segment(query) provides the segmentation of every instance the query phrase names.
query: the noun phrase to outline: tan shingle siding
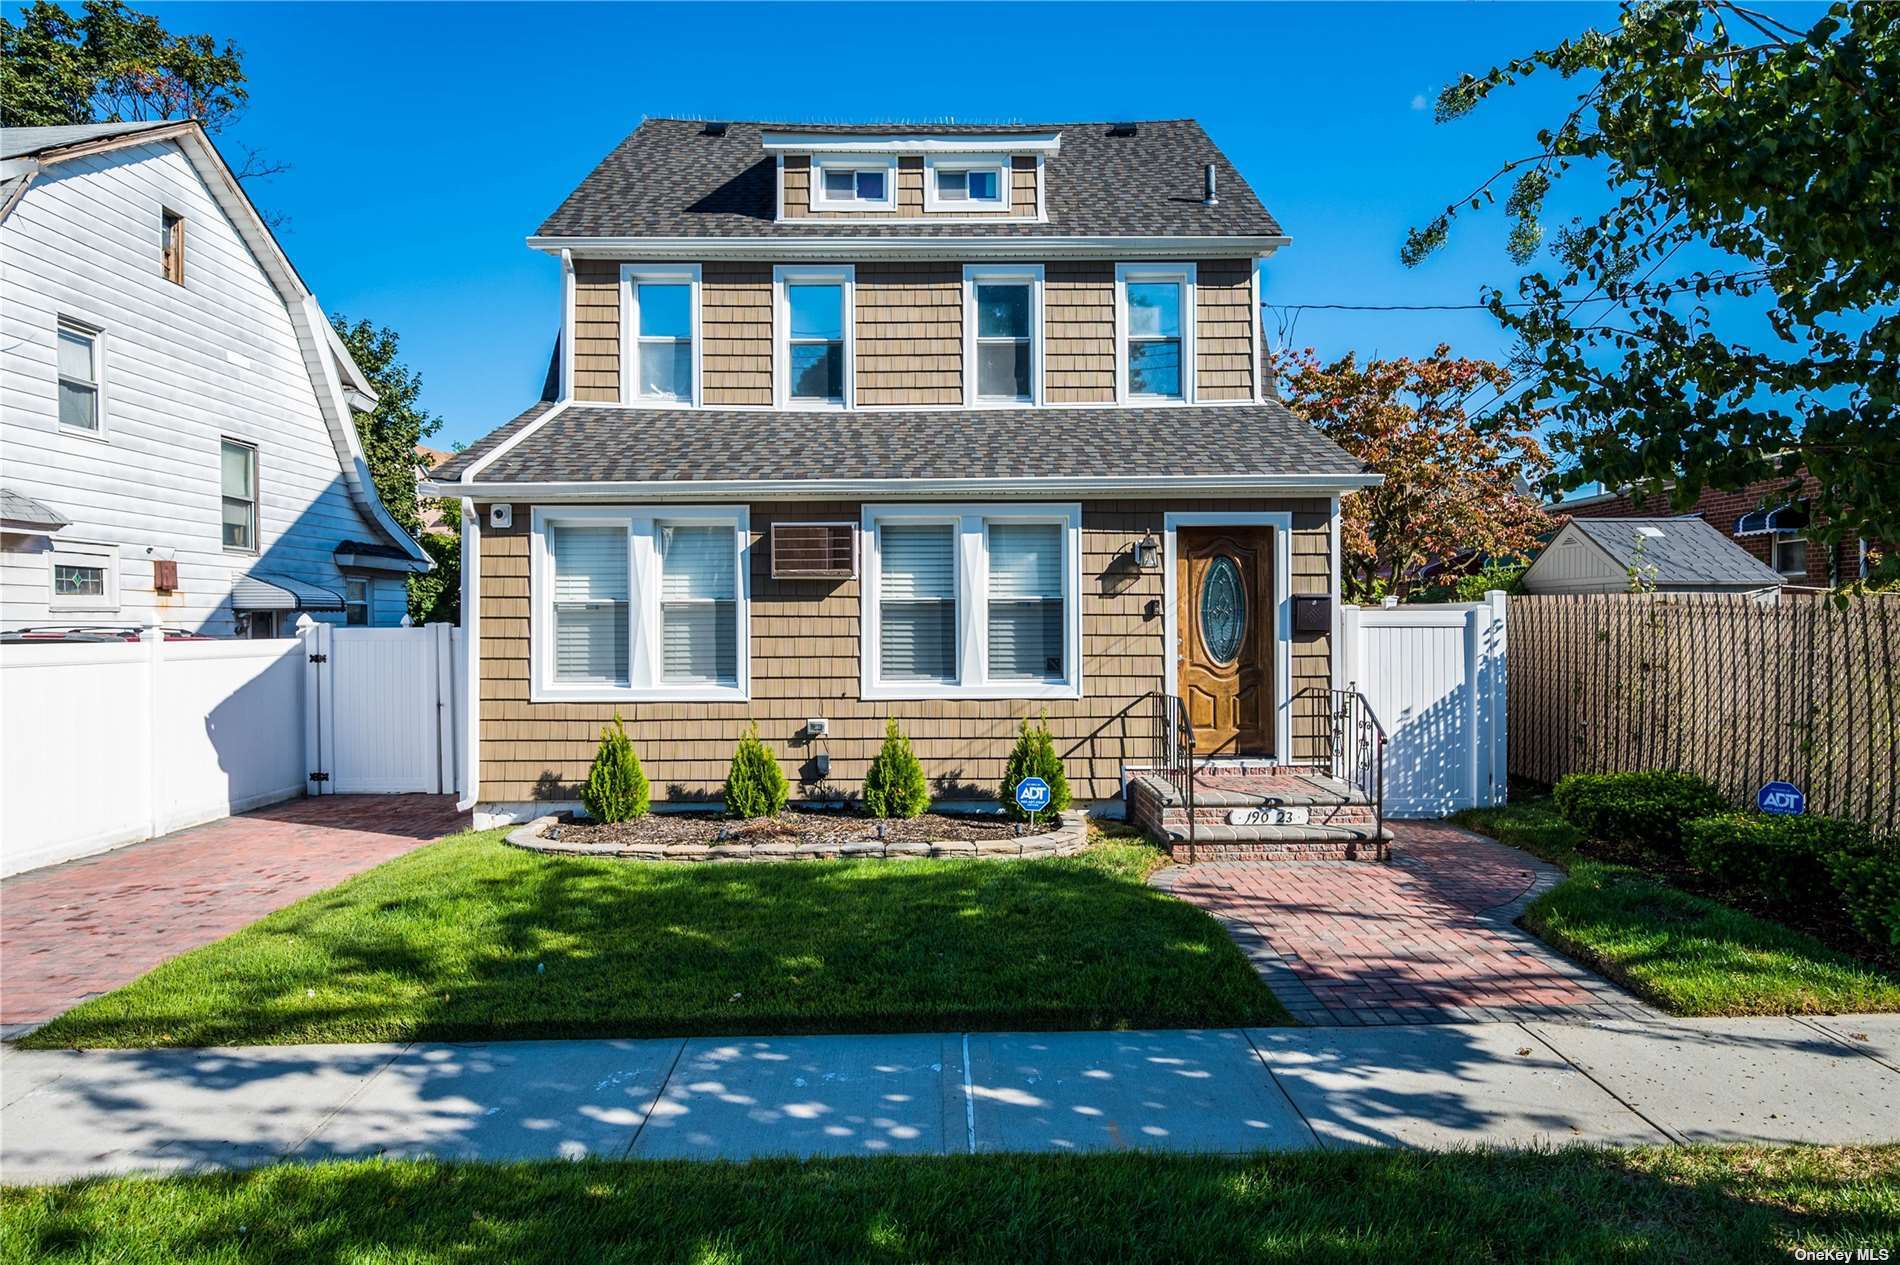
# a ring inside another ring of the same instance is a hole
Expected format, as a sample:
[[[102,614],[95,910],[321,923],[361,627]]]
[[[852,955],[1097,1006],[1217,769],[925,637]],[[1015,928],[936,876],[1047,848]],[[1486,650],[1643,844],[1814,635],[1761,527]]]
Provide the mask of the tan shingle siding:
[[[1038,168],[1034,156],[1013,157],[1008,177],[1011,197],[1011,206],[991,211],[966,207],[932,212],[926,210],[925,191],[926,169],[922,156],[899,155],[895,189],[896,201],[895,209],[848,211],[811,209],[812,158],[804,155],[786,155],[783,160],[783,218],[812,218],[832,220],[922,218],[945,216],[1036,217]]]
[[[1115,273],[1112,261],[1052,262],[1045,266],[1045,377],[1047,403],[1111,403],[1114,399],[1115,313]]]
[[[575,314],[574,380],[573,395],[578,400],[618,402],[619,398],[620,338],[619,287],[619,265],[616,261],[576,260],[574,264]]]
[[[1253,399],[1252,332],[1252,259],[1201,261],[1197,267],[1197,300],[1196,349],[1198,398],[1209,402]]]
[[[716,797],[737,737],[754,721],[790,777],[816,752],[831,755],[830,787],[855,793],[879,744],[886,716],[897,716],[910,736],[937,795],[993,796],[1017,722],[1044,709],[1040,701],[950,701],[860,702],[858,581],[772,581],[766,542],[772,521],[856,520],[858,504],[770,504],[751,506],[752,700],[748,703],[532,703],[528,701],[528,506],[517,506],[514,529],[484,532],[481,554],[481,796],[489,802],[576,798],[603,725],[618,710],[628,725],[659,800]],[[1145,616],[1146,604],[1162,598],[1163,575],[1129,570],[1122,558],[1147,533],[1161,534],[1166,510],[1287,509],[1295,512],[1293,591],[1328,591],[1325,566],[1330,550],[1325,501],[1096,501],[1083,506],[1083,699],[1047,702],[1049,720],[1078,798],[1105,799],[1119,795],[1121,765],[1150,759],[1150,718],[1145,695],[1173,678],[1164,661],[1162,620]],[[1325,683],[1330,649],[1323,635],[1303,634],[1293,648],[1294,686]],[[830,738],[807,745],[798,734],[812,715],[830,720]],[[1296,735],[1296,754],[1311,741]]]
[[[963,399],[961,377],[963,304],[961,267],[955,263],[858,264],[856,271],[856,402],[863,406],[957,404]]]
[[[707,405],[770,405],[772,401],[772,276],[770,264],[708,262],[702,266],[702,371],[704,375],[703,399]]]

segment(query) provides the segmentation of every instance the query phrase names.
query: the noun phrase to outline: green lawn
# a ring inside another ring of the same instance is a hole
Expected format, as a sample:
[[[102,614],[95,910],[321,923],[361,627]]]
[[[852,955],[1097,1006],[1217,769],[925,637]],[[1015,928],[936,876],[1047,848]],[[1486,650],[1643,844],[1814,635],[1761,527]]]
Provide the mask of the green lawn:
[[[1522,1262],[1789,1261],[1794,1249],[1900,1246],[1900,1147],[1517,1151],[1301,1153],[1245,1158],[1137,1155],[765,1161],[742,1164],[623,1162],[550,1163],[498,1166],[363,1161],[170,1179],[118,1180],[0,1192],[0,1260],[151,1262],[694,1262],[1130,1262]]]
[[[1203,912],[1144,885],[1161,854],[1148,846],[1106,841],[1073,858],[1029,861],[881,861],[777,864],[660,864],[544,856],[509,848],[493,833],[459,835],[414,851],[180,958],[51,1022],[21,1043],[36,1047],[242,1044],[759,1033],[1174,1027],[1288,1022],[1288,1017],[1220,926]]]
[[[1900,979],[1830,948],[1806,934],[1678,888],[1629,866],[1587,859],[1584,835],[1562,819],[1548,798],[1531,797],[1499,808],[1468,810],[1453,816],[1455,822],[1567,868],[1571,877],[1536,901],[1524,914],[1523,924],[1562,952],[1594,968],[1669,1013],[1692,1016],[1900,1011]]]

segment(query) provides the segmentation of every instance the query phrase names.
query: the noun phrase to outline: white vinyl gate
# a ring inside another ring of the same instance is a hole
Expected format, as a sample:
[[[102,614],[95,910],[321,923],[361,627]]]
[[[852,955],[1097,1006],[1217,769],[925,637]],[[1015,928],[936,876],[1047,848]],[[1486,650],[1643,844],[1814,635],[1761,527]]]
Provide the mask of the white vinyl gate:
[[[1385,811],[1392,817],[1438,817],[1462,808],[1503,803],[1506,791],[1506,598],[1496,591],[1480,603],[1342,609],[1339,680],[1362,692],[1389,736],[1385,766]]]
[[[444,623],[417,628],[340,628],[318,624],[306,630],[306,752],[311,754],[310,794],[425,792],[448,793],[459,789],[457,742],[462,631]]]

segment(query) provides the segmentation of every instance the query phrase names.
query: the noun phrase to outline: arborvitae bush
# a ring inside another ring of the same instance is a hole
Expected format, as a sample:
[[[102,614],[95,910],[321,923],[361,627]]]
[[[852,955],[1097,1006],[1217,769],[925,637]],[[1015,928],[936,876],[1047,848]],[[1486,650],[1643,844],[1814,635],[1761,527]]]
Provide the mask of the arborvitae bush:
[[[755,724],[742,736],[734,753],[723,792],[724,806],[728,816],[746,819],[775,816],[786,809],[789,792],[788,782],[776,760],[760,739]]]
[[[605,727],[582,794],[582,801],[590,816],[601,823],[614,823],[641,817],[649,811],[650,787],[639,760],[617,712],[610,726]]]
[[[881,818],[914,818],[927,810],[930,801],[924,771],[896,719],[887,720],[886,734],[881,750],[868,769],[863,785],[863,805],[868,814]]]
[[[1049,805],[1039,816],[1062,811],[1071,804],[1071,794],[1062,763],[1055,749],[1052,735],[1047,726],[1046,715],[1033,725],[1026,717],[1021,723],[1018,737],[1009,757],[999,794],[1004,811],[1018,820],[1028,820],[1030,816],[1015,803],[1016,786],[1025,778],[1036,775],[1047,782],[1051,791]]]

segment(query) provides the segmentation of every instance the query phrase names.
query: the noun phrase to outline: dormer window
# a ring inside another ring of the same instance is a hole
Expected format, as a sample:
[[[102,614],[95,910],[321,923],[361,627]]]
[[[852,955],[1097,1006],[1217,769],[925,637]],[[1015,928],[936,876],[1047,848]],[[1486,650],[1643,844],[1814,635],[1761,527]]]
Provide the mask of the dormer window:
[[[1008,208],[1007,164],[1005,159],[991,156],[932,157],[927,160],[926,195],[926,210],[934,212],[977,211],[993,211]]]
[[[812,210],[891,210],[895,205],[896,164],[894,156],[820,158],[815,164],[811,192]]]

